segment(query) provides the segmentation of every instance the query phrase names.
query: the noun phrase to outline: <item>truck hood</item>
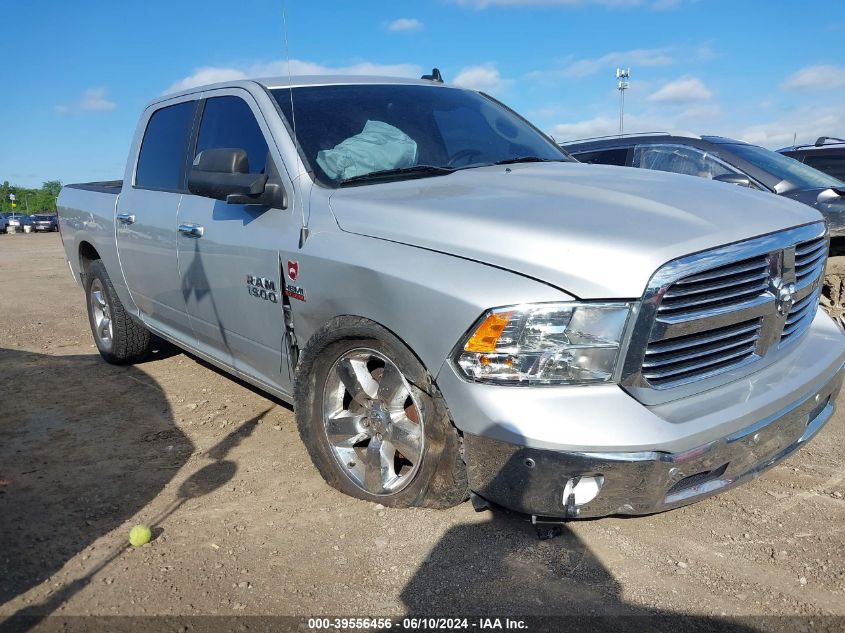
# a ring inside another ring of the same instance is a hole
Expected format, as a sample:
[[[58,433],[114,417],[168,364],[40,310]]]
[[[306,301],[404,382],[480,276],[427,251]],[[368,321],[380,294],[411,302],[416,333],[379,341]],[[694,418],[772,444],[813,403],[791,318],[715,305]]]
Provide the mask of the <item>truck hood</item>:
[[[434,250],[500,267],[544,281],[579,298],[633,298],[641,296],[652,274],[661,265],[677,257],[822,219],[811,207],[775,195],[693,177],[639,169],[571,163],[543,163],[469,169],[442,176],[337,189],[330,197],[330,205],[341,230]]]

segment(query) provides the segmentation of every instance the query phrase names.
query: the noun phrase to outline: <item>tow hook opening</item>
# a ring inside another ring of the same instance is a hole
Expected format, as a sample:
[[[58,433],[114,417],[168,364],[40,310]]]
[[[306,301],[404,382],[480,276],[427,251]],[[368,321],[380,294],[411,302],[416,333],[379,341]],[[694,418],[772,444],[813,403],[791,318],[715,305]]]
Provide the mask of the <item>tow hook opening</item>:
[[[574,518],[578,516],[580,507],[592,501],[598,496],[604,483],[604,475],[600,475],[579,476],[573,477],[568,480],[565,485],[562,497],[562,502],[566,512],[567,517]]]

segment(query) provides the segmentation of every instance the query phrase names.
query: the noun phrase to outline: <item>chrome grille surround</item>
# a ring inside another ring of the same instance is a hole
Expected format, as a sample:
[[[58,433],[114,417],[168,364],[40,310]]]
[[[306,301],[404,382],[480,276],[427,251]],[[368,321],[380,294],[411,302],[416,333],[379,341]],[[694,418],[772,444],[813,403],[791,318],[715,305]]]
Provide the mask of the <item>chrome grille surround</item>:
[[[710,389],[733,380],[773,362],[808,329],[816,313],[829,244],[824,225],[815,223],[680,258],[664,265],[653,275],[628,333],[627,347],[618,378],[621,385],[644,404],[658,404]]]

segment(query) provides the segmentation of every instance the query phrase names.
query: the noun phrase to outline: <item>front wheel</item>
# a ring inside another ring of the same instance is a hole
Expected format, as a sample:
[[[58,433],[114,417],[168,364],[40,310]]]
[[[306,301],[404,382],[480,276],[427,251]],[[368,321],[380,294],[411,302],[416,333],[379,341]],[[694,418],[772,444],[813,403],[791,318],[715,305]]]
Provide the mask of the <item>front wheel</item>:
[[[325,328],[306,349],[297,371],[296,398],[296,416],[300,434],[314,463],[327,483],[353,497],[394,507],[449,507],[466,500],[468,492],[466,470],[461,454],[460,437],[450,420],[442,397],[415,356],[389,332],[363,318],[350,326]]]
[[[96,345],[102,357],[108,362],[114,364],[129,364],[140,360],[150,351],[152,343],[150,331],[127,313],[115,291],[111,281],[101,260],[96,260],[90,263],[85,279],[85,284],[89,321]]]

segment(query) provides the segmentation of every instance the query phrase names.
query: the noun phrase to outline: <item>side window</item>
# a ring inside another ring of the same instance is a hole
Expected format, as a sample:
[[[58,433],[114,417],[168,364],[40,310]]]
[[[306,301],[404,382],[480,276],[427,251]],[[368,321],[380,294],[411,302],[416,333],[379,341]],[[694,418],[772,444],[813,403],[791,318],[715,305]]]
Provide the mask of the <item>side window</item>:
[[[718,176],[739,173],[726,165],[711,153],[692,147],[680,145],[656,144],[639,145],[634,148],[632,165],[636,167],[701,177],[712,179]]]
[[[845,182],[845,152],[841,155],[808,154],[803,161],[808,165],[816,169]]]
[[[185,157],[196,105],[193,100],[162,108],[154,112],[148,123],[140,149],[135,178],[135,186],[143,188],[175,190],[183,189]]]
[[[246,150],[250,173],[262,173],[265,169],[268,151],[268,146],[264,136],[248,104],[239,97],[232,96],[212,97],[206,101],[194,156],[207,149],[230,148]]]
[[[591,164],[599,164],[621,166],[626,166],[629,148],[616,148],[603,150],[585,152],[573,155],[579,162]]]

